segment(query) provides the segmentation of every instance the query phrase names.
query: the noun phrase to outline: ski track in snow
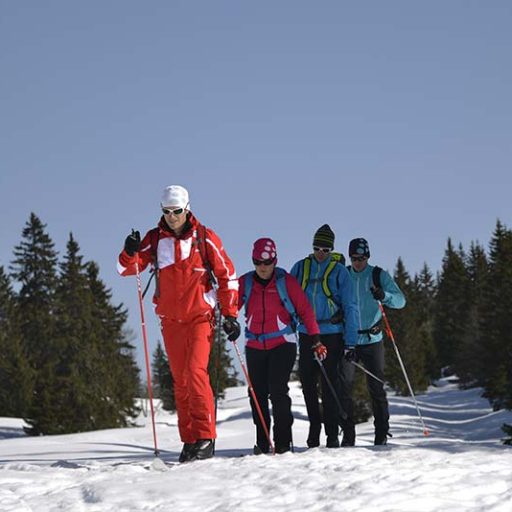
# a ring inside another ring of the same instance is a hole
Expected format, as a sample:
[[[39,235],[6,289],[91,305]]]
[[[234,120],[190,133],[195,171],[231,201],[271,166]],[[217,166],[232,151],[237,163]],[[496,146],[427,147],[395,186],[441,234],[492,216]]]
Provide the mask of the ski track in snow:
[[[168,465],[165,471],[154,470],[151,423],[149,418],[140,417],[142,428],[117,429],[62,436],[26,437],[21,430],[22,420],[8,418],[0,418],[0,512],[50,511],[143,511],[260,512],[263,508],[272,511],[491,511],[510,512],[512,508],[512,449],[500,444],[501,426],[504,422],[512,423],[512,412],[492,411],[478,389],[458,390],[454,384],[441,380],[442,385],[416,398],[431,434],[425,438],[411,398],[390,396],[391,426],[393,437],[387,447],[374,447],[372,422],[357,425],[357,447],[344,449],[304,449],[308,426],[301,390],[293,383],[291,390],[295,420],[294,431],[295,453],[272,456],[252,456],[254,431],[245,388],[230,388],[219,408],[217,451],[214,459],[186,464],[176,463],[181,446],[177,432],[175,416],[162,411],[157,413],[157,431],[161,457]]]

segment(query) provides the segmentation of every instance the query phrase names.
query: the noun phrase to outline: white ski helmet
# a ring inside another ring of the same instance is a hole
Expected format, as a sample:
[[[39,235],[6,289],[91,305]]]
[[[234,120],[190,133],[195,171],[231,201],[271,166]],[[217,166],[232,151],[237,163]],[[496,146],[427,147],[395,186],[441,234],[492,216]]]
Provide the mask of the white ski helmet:
[[[177,185],[172,185],[166,187],[163,192],[161,202],[161,207],[180,207],[186,209],[190,209],[189,196],[188,191],[184,187]]]

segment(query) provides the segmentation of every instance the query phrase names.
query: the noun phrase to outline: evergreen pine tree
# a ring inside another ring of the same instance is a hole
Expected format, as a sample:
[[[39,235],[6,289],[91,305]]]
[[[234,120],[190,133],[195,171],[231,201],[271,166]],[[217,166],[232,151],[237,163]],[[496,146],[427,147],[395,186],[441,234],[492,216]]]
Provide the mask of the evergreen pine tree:
[[[415,279],[416,283],[415,287],[416,287],[421,296],[421,301],[418,307],[421,316],[427,319],[431,319],[433,314],[436,291],[436,284],[433,275],[426,262],[424,265]]]
[[[485,345],[482,354],[482,379],[485,391],[485,396],[489,398],[494,408],[512,408],[512,338],[510,334],[512,329],[512,231],[508,229],[498,220],[490,243],[489,260],[489,276],[485,288],[485,296],[482,308],[482,341]]]
[[[153,354],[152,369],[152,377],[154,385],[154,393],[156,398],[160,398],[164,410],[173,411],[176,409],[172,374],[170,370],[169,363],[165,351],[164,351],[160,342],[159,342]]]
[[[0,410],[4,416],[23,417],[28,409],[32,385],[32,378],[29,365],[26,356],[23,351],[20,324],[20,317],[15,298],[9,279],[2,266],[0,266]]]
[[[35,435],[48,431],[52,421],[54,399],[51,394],[58,389],[56,375],[57,363],[56,356],[58,352],[55,342],[54,300],[57,278],[56,273],[57,255],[54,249],[54,245],[49,236],[45,231],[46,227],[35,214],[31,213],[22,233],[22,241],[14,250],[14,259],[11,266],[11,275],[21,286],[16,298],[17,307],[20,313],[20,327],[24,352],[32,372],[32,382],[31,401],[25,413],[25,420],[30,426],[26,431]]]
[[[130,343],[131,333],[125,326],[128,314],[123,304],[116,305],[112,304],[112,293],[99,277],[99,269],[96,263],[89,261],[86,265],[87,282],[93,301],[93,329],[96,335],[97,351],[100,361],[96,369],[97,378],[101,385],[97,385],[96,390],[102,401],[102,416],[97,418],[96,423],[102,428],[122,427],[132,424],[131,420],[140,412],[135,403],[140,388],[139,371],[135,358],[135,347]]]
[[[94,387],[101,382],[96,372],[99,359],[93,324],[93,303],[91,294],[88,288],[83,258],[79,253],[79,246],[70,233],[64,260],[60,265],[60,274],[55,301],[56,333],[56,341],[58,345],[58,359],[57,376],[59,380],[59,390],[55,397],[54,412],[54,424],[51,433],[67,433],[92,430],[96,428],[96,418],[99,410]]]
[[[11,276],[20,283],[21,287],[17,296],[17,300],[21,314],[21,328],[25,346],[35,368],[46,359],[50,342],[53,335],[53,323],[52,318],[54,298],[57,280],[56,270],[57,256],[53,242],[45,231],[46,227],[35,214],[31,213],[30,217],[22,233],[23,241],[14,249],[14,259],[11,266]]]
[[[470,283],[464,262],[465,258],[463,250],[455,251],[449,238],[437,287],[437,293],[435,305],[433,335],[438,357],[438,369],[449,366],[454,364],[457,351],[459,351],[463,341],[463,327],[468,319],[468,298]]]
[[[425,369],[430,381],[438,376],[437,365],[437,355],[433,335],[433,321],[435,300],[437,291],[434,277],[427,264],[425,263],[419,274],[414,278],[415,300],[417,297],[415,304],[418,316],[420,335],[423,341],[425,356]]]
[[[454,369],[460,380],[461,386],[466,387],[473,385],[480,385],[483,373],[482,362],[486,348],[486,344],[483,339],[481,327],[482,321],[482,310],[489,271],[489,266],[484,248],[472,241],[466,261],[466,267],[470,282],[468,298],[467,322],[462,326],[463,330],[460,349],[455,356]]]

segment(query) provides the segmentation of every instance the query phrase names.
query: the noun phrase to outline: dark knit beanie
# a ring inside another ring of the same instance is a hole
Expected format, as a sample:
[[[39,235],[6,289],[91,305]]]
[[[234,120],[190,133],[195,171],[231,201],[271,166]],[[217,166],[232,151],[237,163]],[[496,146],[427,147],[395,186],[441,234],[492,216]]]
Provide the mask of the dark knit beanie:
[[[351,240],[349,246],[349,257],[356,255],[361,256],[365,256],[369,259],[370,255],[369,245],[366,239],[362,238],[356,238]]]
[[[313,246],[334,249],[334,242],[335,236],[333,232],[328,224],[325,224],[319,228],[316,232],[314,236],[313,242]]]

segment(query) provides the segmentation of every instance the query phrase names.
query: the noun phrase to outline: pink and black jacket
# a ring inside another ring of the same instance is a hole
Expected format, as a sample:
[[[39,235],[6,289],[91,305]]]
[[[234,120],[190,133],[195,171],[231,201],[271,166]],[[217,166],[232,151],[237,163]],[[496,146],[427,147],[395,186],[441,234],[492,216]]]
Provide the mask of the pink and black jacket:
[[[264,284],[257,277],[254,271],[245,274],[239,278],[239,286],[238,305],[239,311],[245,304],[246,339],[246,347],[262,350],[269,350],[285,343],[297,343],[298,337],[294,320],[282,301],[278,289],[276,279],[278,269],[284,272],[284,278],[288,296],[302,325],[310,336],[319,334],[320,330],[316,321],[314,312],[307,297],[296,279],[288,273],[276,268],[272,277],[268,283]],[[246,283],[248,279],[252,280],[250,296],[246,298]]]

